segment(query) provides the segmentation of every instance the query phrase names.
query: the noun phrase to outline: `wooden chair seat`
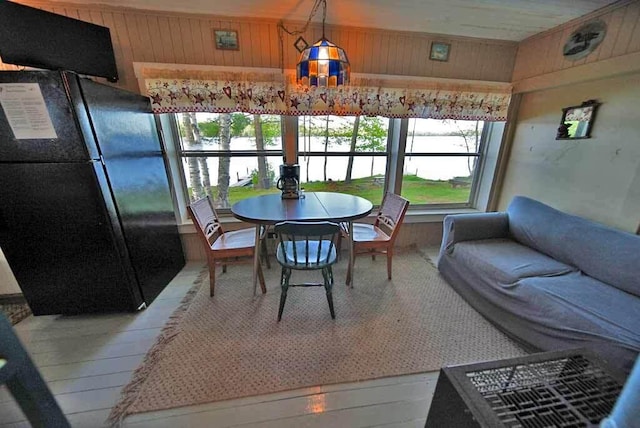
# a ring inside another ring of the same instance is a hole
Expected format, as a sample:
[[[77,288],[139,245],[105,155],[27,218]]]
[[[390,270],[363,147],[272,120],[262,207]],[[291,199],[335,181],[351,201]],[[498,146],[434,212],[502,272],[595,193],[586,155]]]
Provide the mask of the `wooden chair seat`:
[[[295,269],[302,270],[319,270],[326,264],[334,264],[337,260],[337,252],[335,246],[331,241],[323,240],[324,241],[292,242],[291,241],[283,243],[283,248],[279,247],[276,254],[277,260],[281,265],[290,266],[295,266]]]
[[[380,243],[381,246],[387,245],[387,244],[391,239],[391,237],[381,229],[375,225],[360,223],[354,223],[353,228],[353,240],[355,245],[358,245],[359,242],[367,243],[367,245],[375,245],[375,243]]]
[[[255,231],[252,229],[240,229],[242,230],[230,231],[226,231],[216,239],[216,241],[211,246],[212,251],[225,251],[229,252],[236,251],[244,253],[249,253],[253,254],[253,249],[255,246]]]

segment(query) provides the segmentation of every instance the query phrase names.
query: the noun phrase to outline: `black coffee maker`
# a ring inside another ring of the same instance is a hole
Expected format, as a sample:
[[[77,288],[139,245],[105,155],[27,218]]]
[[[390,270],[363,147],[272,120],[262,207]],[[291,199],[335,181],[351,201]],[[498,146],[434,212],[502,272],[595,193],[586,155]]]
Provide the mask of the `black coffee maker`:
[[[276,187],[282,191],[282,199],[296,199],[300,198],[300,184],[299,180],[300,172],[299,164],[288,165],[284,164],[280,166],[280,177],[277,182]]]

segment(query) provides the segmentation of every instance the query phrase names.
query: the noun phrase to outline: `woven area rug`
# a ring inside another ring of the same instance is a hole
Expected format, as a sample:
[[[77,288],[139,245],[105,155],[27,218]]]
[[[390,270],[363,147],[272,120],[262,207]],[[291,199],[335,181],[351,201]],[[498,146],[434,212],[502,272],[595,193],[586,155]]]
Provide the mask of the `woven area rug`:
[[[331,319],[323,287],[290,288],[281,323],[276,321],[280,295],[279,268],[265,269],[268,294],[252,296],[250,265],[230,266],[227,273],[217,275],[216,296],[209,298],[208,275],[201,276],[202,286],[191,289],[182,308],[178,309],[123,393],[122,399],[112,411],[110,421],[121,421],[126,415],[300,388],[438,370],[441,366],[513,357],[527,354],[470,307],[442,278],[426,257],[416,251],[408,251],[394,255],[394,279],[387,281],[384,256],[374,261],[367,257],[358,258],[355,271],[356,282],[353,289],[345,287],[346,259],[334,266],[334,296],[336,319]],[[293,272],[292,282],[321,279],[320,272]]]
[[[8,319],[12,325],[16,324],[32,314],[32,313],[27,303],[15,302],[13,303],[0,303],[0,310]]]

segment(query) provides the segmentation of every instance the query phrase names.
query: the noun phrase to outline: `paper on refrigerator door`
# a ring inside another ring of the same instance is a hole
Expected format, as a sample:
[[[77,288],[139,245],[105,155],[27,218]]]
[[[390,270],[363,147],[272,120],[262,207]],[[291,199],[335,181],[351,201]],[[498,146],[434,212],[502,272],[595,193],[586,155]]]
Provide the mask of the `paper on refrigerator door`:
[[[56,139],[57,135],[54,128],[40,88],[37,83],[0,83],[0,104],[14,135],[15,139]]]

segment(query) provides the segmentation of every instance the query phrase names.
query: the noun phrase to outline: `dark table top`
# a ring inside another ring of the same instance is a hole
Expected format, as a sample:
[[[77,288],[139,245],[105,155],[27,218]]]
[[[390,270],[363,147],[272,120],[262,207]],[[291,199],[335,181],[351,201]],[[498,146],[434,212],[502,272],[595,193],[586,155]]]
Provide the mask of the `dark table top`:
[[[242,200],[234,204],[231,209],[234,216],[239,219],[247,222],[261,224],[273,224],[283,221],[322,221],[326,220],[339,222],[344,221],[351,221],[365,217],[374,209],[372,203],[364,198],[347,194],[327,192],[311,192],[305,194],[305,198],[297,199],[282,199],[280,193],[258,196]]]

